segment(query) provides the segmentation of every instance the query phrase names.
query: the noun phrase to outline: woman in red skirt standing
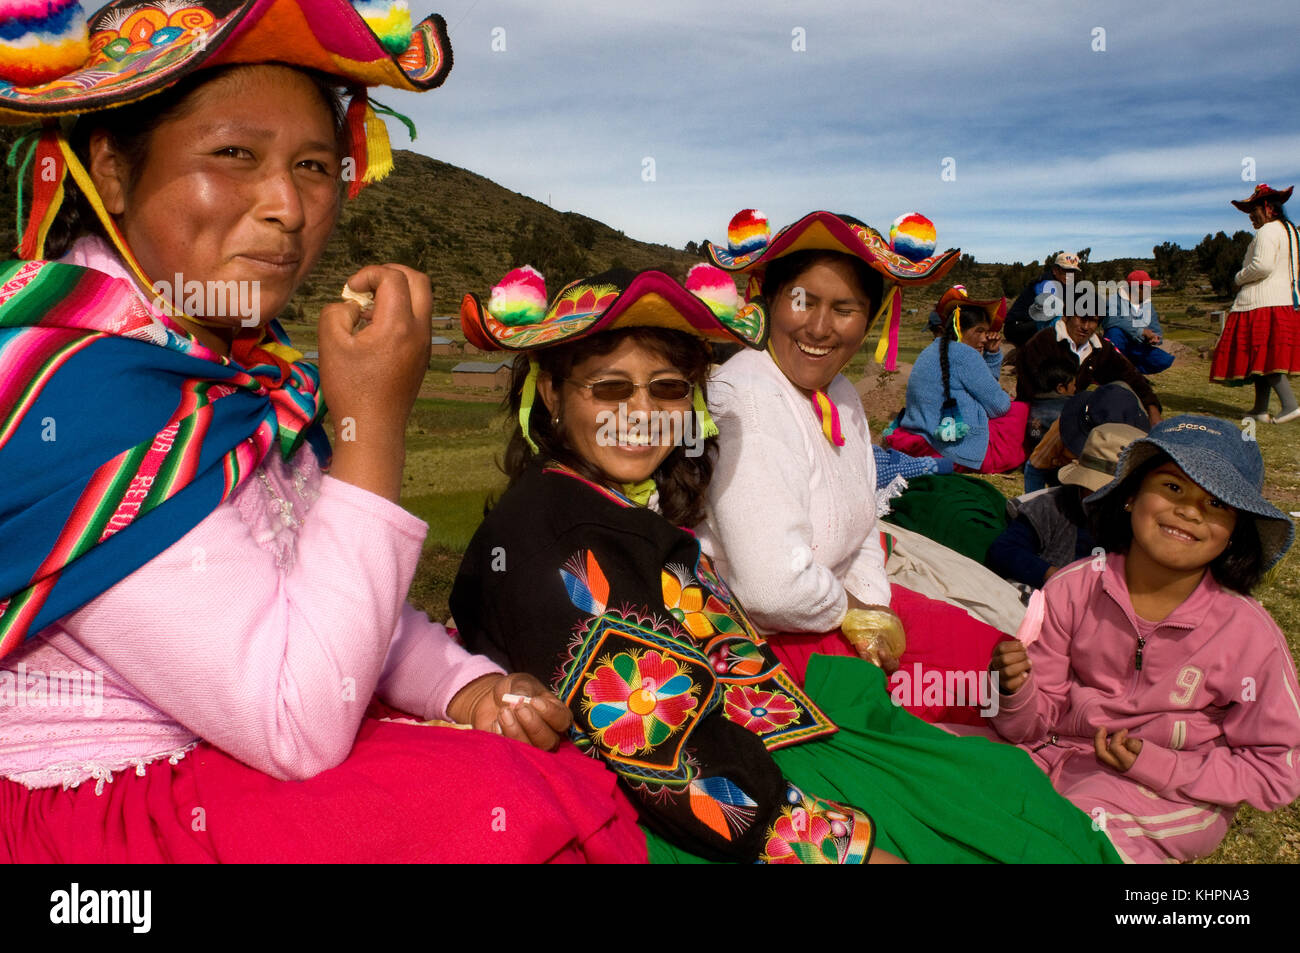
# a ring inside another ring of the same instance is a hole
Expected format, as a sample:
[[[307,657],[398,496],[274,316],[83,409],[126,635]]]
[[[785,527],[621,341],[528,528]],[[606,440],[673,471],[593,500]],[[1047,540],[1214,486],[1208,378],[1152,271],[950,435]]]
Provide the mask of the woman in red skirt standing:
[[[1248,199],[1231,203],[1249,216],[1257,234],[1247,249],[1244,268],[1233,279],[1238,291],[1212,358],[1211,380],[1229,384],[1240,384],[1253,379],[1256,400],[1248,415],[1262,422],[1284,423],[1300,418],[1300,409],[1287,376],[1300,370],[1300,233],[1282,208],[1294,189],[1275,190],[1261,183]],[[1269,415],[1270,391],[1276,391],[1282,407],[1276,418]]]

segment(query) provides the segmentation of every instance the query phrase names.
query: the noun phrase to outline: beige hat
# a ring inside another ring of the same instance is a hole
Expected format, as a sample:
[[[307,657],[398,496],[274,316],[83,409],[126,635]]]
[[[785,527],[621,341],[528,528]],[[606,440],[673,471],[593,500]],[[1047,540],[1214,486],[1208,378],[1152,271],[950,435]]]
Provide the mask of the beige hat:
[[[1121,452],[1132,442],[1146,436],[1146,432],[1130,425],[1117,423],[1109,423],[1095,426],[1087,436],[1078,460],[1060,468],[1057,475],[1061,483],[1086,487],[1091,491],[1096,491],[1111,482],[1114,477]]]

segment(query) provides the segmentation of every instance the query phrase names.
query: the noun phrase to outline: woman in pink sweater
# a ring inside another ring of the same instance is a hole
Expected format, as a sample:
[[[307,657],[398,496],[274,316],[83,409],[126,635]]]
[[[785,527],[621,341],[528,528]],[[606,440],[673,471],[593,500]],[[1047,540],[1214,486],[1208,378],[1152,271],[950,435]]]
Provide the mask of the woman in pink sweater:
[[[1001,736],[1027,749],[1061,792],[1105,830],[1122,856],[1135,862],[1186,861],[1211,853],[1221,841],[1239,803],[1271,811],[1300,797],[1300,688],[1286,639],[1268,613],[1248,593],[1289,548],[1295,532],[1291,520],[1261,497],[1265,467],[1257,445],[1224,420],[1186,414],[1163,422],[1124,452],[1114,481],[1088,499],[1106,554],[1070,565],[1046,582],[1041,629],[1027,640],[1000,643],[994,657],[1004,696],[994,724]]]
[[[439,85],[451,62],[440,17],[416,25],[404,56],[395,58],[347,1],[302,3],[300,34],[269,23],[270,0],[250,0],[224,13],[200,9],[147,44],[103,44],[83,69],[5,100],[0,116],[12,122],[57,109],[83,112],[68,141],[55,125],[32,141],[32,224],[22,239],[26,260],[0,266],[0,632],[0,861],[441,861],[644,860],[645,843],[614,776],[569,746],[554,752],[570,722],[567,709],[529,675],[507,675],[487,659],[469,654],[405,600],[428,527],[399,507],[405,422],[427,366],[432,291],[425,276],[397,265],[363,267],[348,282],[367,301],[331,304],[320,312],[320,369],[302,362],[274,321],[323,252],[351,169],[369,179],[382,171],[366,146],[384,133],[360,85],[381,82],[415,91]],[[92,17],[91,33],[146,29],[168,10],[145,3]],[[165,88],[141,103],[97,113],[100,106],[139,98],[132,75]],[[64,207],[39,178],[47,167],[70,175]],[[381,721],[364,717],[373,696],[414,718]],[[327,393],[336,437],[334,456],[321,426]],[[334,86],[353,87],[346,117]],[[273,48],[276,65],[247,65]],[[339,76],[308,69],[333,61]],[[442,719],[467,730],[417,724]],[[108,76],[121,96],[96,88]]]

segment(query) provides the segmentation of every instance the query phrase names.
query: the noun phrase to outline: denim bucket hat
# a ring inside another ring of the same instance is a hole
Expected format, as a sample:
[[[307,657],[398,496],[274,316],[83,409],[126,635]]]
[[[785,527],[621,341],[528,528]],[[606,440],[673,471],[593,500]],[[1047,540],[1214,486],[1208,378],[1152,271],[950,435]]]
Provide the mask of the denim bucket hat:
[[[1229,421],[1203,415],[1180,415],[1164,421],[1152,428],[1148,435],[1132,443],[1121,456],[1114,480],[1085,499],[1085,506],[1092,508],[1118,487],[1132,472],[1162,450],[1200,487],[1242,514],[1249,514],[1255,518],[1263,552],[1262,569],[1266,571],[1274,566],[1290,547],[1296,531],[1293,522],[1285,513],[1264,499],[1261,492],[1264,480],[1264,461],[1257,443],[1247,437]]]

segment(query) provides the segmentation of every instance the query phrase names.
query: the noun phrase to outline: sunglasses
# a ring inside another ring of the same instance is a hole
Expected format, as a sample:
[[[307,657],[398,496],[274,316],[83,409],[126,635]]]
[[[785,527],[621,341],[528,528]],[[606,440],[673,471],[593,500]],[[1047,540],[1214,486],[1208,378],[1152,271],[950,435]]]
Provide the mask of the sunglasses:
[[[653,400],[665,402],[683,401],[692,395],[693,385],[688,381],[678,378],[658,378],[643,384],[626,379],[609,379],[596,381],[588,384],[580,384],[573,382],[574,386],[589,390],[594,399],[604,402],[618,402],[630,399],[638,388],[645,388]]]

